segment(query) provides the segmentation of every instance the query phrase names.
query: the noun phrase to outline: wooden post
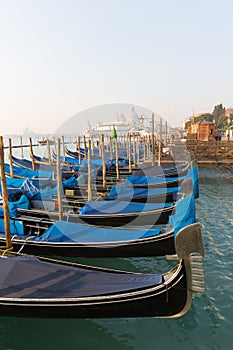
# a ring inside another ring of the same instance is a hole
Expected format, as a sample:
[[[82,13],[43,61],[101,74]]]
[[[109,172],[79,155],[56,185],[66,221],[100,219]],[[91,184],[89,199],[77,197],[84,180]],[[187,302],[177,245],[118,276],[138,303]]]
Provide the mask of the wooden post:
[[[164,145],[167,146],[168,142],[167,138],[168,130],[168,124],[166,120],[165,125],[165,140]]]
[[[151,141],[151,137],[152,136],[148,135],[147,140],[147,158],[151,157],[150,156],[150,149]]]
[[[20,136],[20,140],[21,150],[21,157],[23,160],[24,156],[23,145],[23,141],[22,136]]]
[[[158,148],[158,164],[160,167],[161,163],[162,147],[162,118],[160,118],[160,128],[159,133]]]
[[[86,138],[84,134],[83,138],[84,140],[84,158],[86,161],[87,157],[87,151]]]
[[[137,165],[136,162],[137,164],[136,157],[136,138],[134,133],[133,138],[133,161],[134,167],[135,169]]]
[[[155,142],[154,127],[154,111],[152,114],[152,166],[156,165],[155,164]]]
[[[65,164],[66,160],[65,145],[65,143],[64,134],[62,137],[62,142],[63,156],[63,161]]]
[[[60,222],[63,218],[63,214],[62,199],[62,178],[61,174],[60,159],[60,138],[58,138],[57,141],[57,177],[58,195],[58,200],[59,216],[59,220]]]
[[[132,166],[131,151],[131,135],[129,135],[128,140],[128,148],[129,152],[128,156],[129,160],[129,172],[132,173]]]
[[[109,146],[110,141],[110,137],[108,136],[106,136],[105,149],[106,152],[108,152],[108,145],[110,150],[110,144]]]
[[[48,159],[50,165],[51,163],[51,155],[50,146],[50,142],[48,138],[47,141],[47,145]]]
[[[127,135],[126,142],[126,147],[127,157],[129,160],[129,151],[130,153],[129,148],[129,135]]]
[[[30,145],[30,156],[32,160],[32,170],[35,170],[35,163],[33,151],[32,142],[31,136],[29,139]]]
[[[162,141],[158,140],[158,164],[160,167],[161,163],[161,147],[162,149],[161,145],[161,142]]]
[[[91,140],[89,140],[88,143],[88,201],[92,200],[92,196],[91,181],[91,169],[92,171],[91,164]]]
[[[119,179],[119,164],[118,149],[118,142],[116,137],[115,141],[115,145],[116,157],[116,177],[118,181]]]
[[[144,151],[144,163],[146,160],[146,155],[147,151],[146,153],[147,149],[146,142],[146,138],[144,135],[143,139]]]
[[[3,201],[4,217],[4,224],[6,243],[6,248],[11,250],[12,246],[10,230],[10,221],[8,203],[8,198],[6,180],[4,168],[4,151],[3,138],[4,137],[0,136],[0,171],[2,186],[2,197]]]
[[[101,143],[102,159],[102,168],[103,184],[103,188],[106,188],[106,169],[105,154],[104,139],[104,135],[102,135]]]
[[[10,177],[13,178],[13,170],[12,155],[12,142],[10,137],[9,140],[9,155],[10,171]]]
[[[81,164],[81,148],[80,150],[81,146],[81,138],[82,137],[78,136],[78,147],[77,147],[79,154],[79,164]]]
[[[99,145],[98,143],[99,151],[99,155],[101,158],[102,141],[100,140],[102,140],[100,135],[99,135],[98,139]]]
[[[111,136],[109,137],[110,143],[109,142],[110,150],[110,161],[112,161],[113,157],[113,151],[112,142],[114,142],[114,141]]]
[[[92,157],[94,154],[94,136],[92,133],[91,138],[92,152]]]
[[[137,136],[136,141],[136,149],[137,161],[137,165],[139,165],[140,161],[140,138],[141,137]]]

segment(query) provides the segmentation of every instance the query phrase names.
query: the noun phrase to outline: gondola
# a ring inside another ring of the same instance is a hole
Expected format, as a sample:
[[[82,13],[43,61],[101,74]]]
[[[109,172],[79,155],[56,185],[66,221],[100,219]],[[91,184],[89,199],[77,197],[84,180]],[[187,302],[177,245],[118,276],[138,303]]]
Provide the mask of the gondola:
[[[203,283],[203,268],[200,264],[198,281],[194,278],[193,261],[204,256],[204,252],[199,222],[179,230],[175,241],[178,264],[169,271],[162,274],[147,274],[127,272],[93,267],[67,262],[32,256],[6,253],[0,257],[0,312],[1,316],[19,317],[68,318],[150,317],[179,317],[185,314],[190,308],[194,290],[200,290],[200,283]],[[193,253],[197,254],[194,260]]]
[[[152,176],[151,178],[135,176],[129,176],[125,182],[120,185],[112,186],[110,192],[105,196],[105,200],[111,200],[116,199],[130,201],[145,202],[149,203],[164,202],[171,202],[177,199],[180,193],[184,194],[188,191],[194,192],[195,198],[199,198],[198,170],[197,166],[194,166],[188,170],[186,176],[175,178],[169,178],[156,177]],[[178,187],[174,186],[179,183]]]
[[[49,145],[54,145],[55,144],[55,140],[53,140],[46,138],[42,138],[44,139],[38,140],[38,144],[41,145],[47,145],[49,142]]]
[[[166,224],[170,215],[171,215],[175,208],[175,203],[151,203],[129,202],[117,200],[113,200],[111,201],[88,201],[81,209],[79,215],[79,220],[93,225],[110,226],[118,227],[123,226],[129,224],[135,226],[139,226],[161,224]]]
[[[125,186],[145,188],[159,188],[164,187],[168,188],[175,187],[179,187],[184,179],[186,177],[170,177],[168,178],[160,176],[136,176],[130,175],[132,176],[127,177],[125,181]]]
[[[33,168],[33,166],[32,161],[31,161],[27,159],[22,159],[12,156],[12,162],[17,166],[28,170],[35,170],[42,171],[56,172],[56,165],[42,164],[34,162],[34,169]],[[76,169],[71,166],[67,166],[65,165],[61,167],[63,177],[66,178],[75,174],[76,174]]]
[[[195,201],[193,196],[189,196],[178,202],[175,213],[169,217],[169,225],[157,228],[144,228],[130,229],[124,228],[118,229],[102,227],[97,227],[84,224],[61,221],[54,222],[48,219],[41,220],[35,217],[21,217],[11,220],[11,226],[12,242],[14,249],[22,251],[29,254],[42,255],[72,256],[77,257],[120,257],[143,256],[162,256],[168,254],[175,254],[174,239],[176,234],[182,227],[187,226],[196,222],[195,213]],[[3,245],[5,240],[4,233],[0,234],[0,244]],[[0,219],[0,232],[4,232],[3,223]]]
[[[188,163],[181,163],[183,164],[179,164],[171,166],[143,166],[139,169],[133,171],[132,176],[162,176],[167,178],[172,177],[185,176],[187,173],[191,165]]]
[[[53,174],[53,172],[51,171],[43,171],[39,169],[40,170],[35,170],[19,167],[21,166],[12,165],[13,177],[14,178],[32,178],[35,180],[48,180],[52,178]],[[11,177],[11,172],[10,165],[6,163],[4,165],[5,174],[10,177]]]
[[[83,205],[79,213],[71,211],[63,214],[63,218],[65,221],[79,223],[86,223],[90,225],[110,227],[135,226],[166,224],[175,207],[175,203],[141,203],[133,202],[129,203],[125,201],[112,200],[114,201],[96,201],[90,201]],[[29,216],[36,216],[42,218],[50,218],[54,220],[58,220],[59,214],[57,211],[52,211],[32,209],[19,209],[20,215]]]
[[[128,176],[124,182],[124,186],[128,187],[141,188],[165,188],[178,187],[182,185],[185,181],[191,181],[192,183],[193,189],[196,193],[196,194],[198,198],[198,190],[199,192],[198,183],[198,166],[194,166],[190,168],[185,176],[173,177],[150,176]]]
[[[112,200],[116,199],[126,201],[146,203],[167,203],[176,201],[182,191],[182,186],[176,187],[166,188],[147,188],[129,187],[117,185],[112,187],[110,191],[104,198],[104,200]]]
[[[76,159],[84,159],[86,156],[87,158],[88,149],[80,148],[80,152],[79,150],[75,151],[72,151],[66,148],[65,151],[67,155]],[[95,159],[101,159],[101,155],[99,152],[99,150],[93,150],[92,154],[92,158]],[[121,160],[126,159],[127,157],[127,153],[125,152],[121,152],[119,149],[118,155],[118,159]],[[113,152],[111,155],[110,152],[105,152],[105,157],[110,159],[111,158],[115,159],[116,158],[116,154]]]

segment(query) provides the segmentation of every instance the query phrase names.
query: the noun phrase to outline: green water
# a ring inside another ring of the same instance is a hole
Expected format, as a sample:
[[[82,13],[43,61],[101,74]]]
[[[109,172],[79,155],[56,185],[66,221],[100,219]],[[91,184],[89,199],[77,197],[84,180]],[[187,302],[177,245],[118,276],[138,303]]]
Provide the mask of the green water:
[[[186,315],[178,319],[156,319],[152,318],[132,319],[55,320],[51,319],[26,319],[0,318],[0,350],[35,350],[39,349],[52,350],[85,349],[92,350],[151,349],[177,349],[182,350],[199,349],[230,349],[233,338],[232,330],[233,326],[232,316],[233,302],[233,205],[232,197],[233,193],[233,175],[225,169],[200,169],[200,197],[196,203],[198,219],[201,223],[206,256],[204,262],[205,271],[206,293],[195,297],[190,310]],[[119,259],[83,259],[78,261],[83,263],[98,264],[98,265],[145,272],[156,272],[166,269],[168,263],[162,258],[147,258]]]

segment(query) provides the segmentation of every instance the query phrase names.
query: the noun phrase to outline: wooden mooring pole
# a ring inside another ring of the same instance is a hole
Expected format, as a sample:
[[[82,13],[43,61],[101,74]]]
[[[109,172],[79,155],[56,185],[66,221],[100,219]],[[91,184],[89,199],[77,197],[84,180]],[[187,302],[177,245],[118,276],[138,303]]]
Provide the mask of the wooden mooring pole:
[[[12,154],[12,141],[10,137],[9,140],[9,155],[10,171],[10,177],[13,178],[13,169]]]
[[[4,168],[4,149],[3,138],[4,137],[0,136],[0,172],[2,187],[2,197],[3,201],[4,217],[4,224],[6,243],[6,248],[11,250],[12,246],[10,230],[10,220],[8,204],[8,198],[6,180]]]
[[[30,156],[32,160],[32,170],[35,170],[35,163],[33,151],[32,143],[32,139],[30,136],[29,140],[30,144]]]
[[[152,166],[156,165],[155,164],[155,141],[154,126],[154,111],[152,114]]]
[[[91,169],[92,171],[91,162],[91,140],[88,140],[88,201],[92,200],[92,196],[91,179]]]
[[[57,141],[57,178],[58,194],[58,198],[59,216],[59,221],[62,221],[63,217],[62,196],[62,190],[63,192],[62,185],[62,181],[61,166],[60,159],[61,151],[60,138],[58,138]]]
[[[103,188],[106,188],[106,169],[105,154],[104,138],[104,135],[102,135],[101,142],[102,159],[102,168],[103,184]]]

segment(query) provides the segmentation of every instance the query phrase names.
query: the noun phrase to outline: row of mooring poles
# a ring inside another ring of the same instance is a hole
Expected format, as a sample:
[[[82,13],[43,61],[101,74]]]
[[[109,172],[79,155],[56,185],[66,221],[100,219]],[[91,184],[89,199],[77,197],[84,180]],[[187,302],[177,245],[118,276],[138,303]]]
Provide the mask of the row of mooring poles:
[[[157,164],[161,165],[162,154],[163,134],[163,129],[162,118],[160,118],[159,125],[159,130],[157,130],[157,137],[155,131],[155,117],[153,112],[152,115],[152,131],[151,135],[141,137],[134,134],[129,134],[123,138],[123,143],[116,142],[118,148],[120,143],[125,149],[126,147],[127,157],[129,161],[129,172],[132,172],[132,169],[137,167],[143,159],[144,163],[148,158],[149,160],[152,154],[152,165],[154,166],[157,159]],[[97,143],[99,151],[99,156],[103,158],[103,148],[107,152],[109,152],[110,159],[112,160],[113,154],[113,148],[112,150],[113,140],[111,136],[104,137],[102,134],[98,139]],[[165,124],[165,144],[167,139],[167,121]],[[92,155],[94,149],[93,138],[92,136]],[[142,160],[140,156],[142,147],[143,149],[143,155]],[[83,142],[85,146],[86,141],[84,135]],[[107,171],[104,168],[103,172]]]
[[[141,160],[145,161],[150,158],[150,151],[152,154],[152,165],[155,165],[156,151],[155,147],[156,141],[155,135],[154,120],[154,112],[152,115],[152,134],[143,137],[139,137],[133,134],[122,138],[121,143],[117,142],[119,149],[119,145],[123,147],[127,148],[127,155],[129,159],[131,156],[131,166],[136,167]],[[87,140],[85,136],[82,137],[78,135],[76,145],[78,151],[80,164],[82,155],[84,155],[84,159],[87,159]],[[160,129],[159,134],[157,138],[158,146],[158,164],[161,160],[161,146],[162,134],[162,118],[160,121]],[[32,163],[32,169],[35,170],[35,164],[38,160],[35,160],[33,149],[32,138],[29,138],[30,156]],[[110,136],[105,138],[105,147],[107,152],[109,149],[110,157],[112,154],[112,139]],[[53,163],[51,153],[51,145],[49,140],[47,140],[47,153],[48,163],[51,164]],[[65,141],[64,136],[61,137],[63,156],[63,162],[66,162],[66,156]],[[99,149],[99,155],[101,158],[102,148],[101,144],[102,140],[102,134],[97,141],[97,145]],[[24,155],[23,148],[25,147],[21,136],[20,141],[21,153],[23,159]],[[92,134],[91,138],[92,148],[92,156],[94,153],[94,139]],[[143,155],[142,159],[140,157],[142,147],[144,148]],[[81,142],[82,138],[84,147],[81,153]],[[149,148],[151,143],[151,149]],[[11,151],[11,157],[12,155],[12,149]],[[9,149],[11,146],[9,144]],[[166,128],[167,131],[167,125]]]

